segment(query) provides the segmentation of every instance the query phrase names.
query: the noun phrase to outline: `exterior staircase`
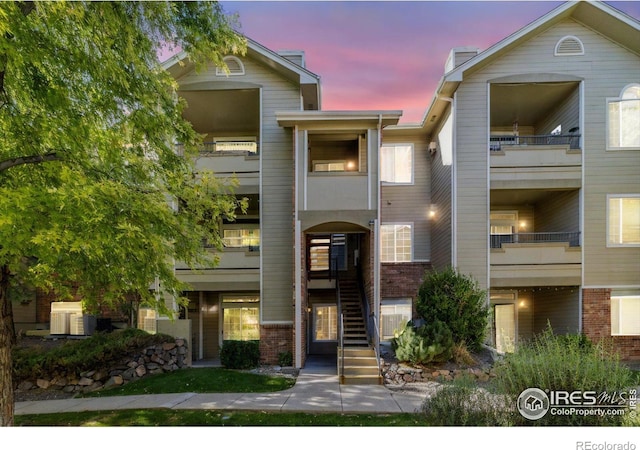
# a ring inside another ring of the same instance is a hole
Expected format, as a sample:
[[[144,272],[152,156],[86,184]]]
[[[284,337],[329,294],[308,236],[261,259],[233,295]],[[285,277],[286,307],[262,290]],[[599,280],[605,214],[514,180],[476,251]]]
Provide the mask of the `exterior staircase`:
[[[338,349],[338,370],[341,384],[382,384],[378,361],[374,349],[370,346],[362,306],[362,302],[358,285],[355,280],[340,280],[339,288],[343,318],[343,330],[344,356],[341,348]]]

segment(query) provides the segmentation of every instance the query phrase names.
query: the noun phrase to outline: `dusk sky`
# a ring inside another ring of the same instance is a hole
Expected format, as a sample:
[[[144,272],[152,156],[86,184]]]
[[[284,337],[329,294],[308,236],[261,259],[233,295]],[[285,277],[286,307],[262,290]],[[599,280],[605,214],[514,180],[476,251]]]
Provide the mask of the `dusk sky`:
[[[238,13],[242,32],[248,37],[272,50],[304,50],[308,69],[321,77],[322,110],[367,109],[404,110],[401,123],[420,122],[443,74],[445,62],[452,47],[471,46],[484,50],[552,10],[564,2],[550,1],[473,1],[469,2],[455,1],[442,2],[432,1],[355,1],[351,2],[333,1],[222,1],[226,13]],[[617,1],[608,3],[628,15],[640,20],[640,1]]]

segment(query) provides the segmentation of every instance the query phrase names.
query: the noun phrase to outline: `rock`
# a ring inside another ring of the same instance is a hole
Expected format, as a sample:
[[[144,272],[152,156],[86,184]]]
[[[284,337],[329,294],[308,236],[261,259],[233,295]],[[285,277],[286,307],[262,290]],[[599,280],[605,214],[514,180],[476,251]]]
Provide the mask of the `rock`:
[[[33,383],[29,381],[24,381],[20,383],[17,388],[21,391],[27,391],[31,389],[35,386],[34,383]]]
[[[95,372],[91,378],[94,380],[99,381],[101,381],[107,378],[108,378],[108,373],[102,370],[99,370]]]
[[[143,377],[147,372],[147,371],[144,365],[138,365],[140,366],[136,367],[135,372],[138,377]]]
[[[115,386],[119,386],[123,384],[124,384],[124,380],[122,376],[120,376],[116,375],[109,378],[104,385],[104,388],[109,388]]]
[[[176,343],[174,342],[172,343],[165,343],[162,345],[162,349],[166,351],[174,349],[176,347]]]
[[[50,387],[50,383],[48,380],[44,379],[37,379],[36,383],[39,388],[42,389],[47,389]]]
[[[94,380],[90,378],[86,377],[80,377],[82,378],[78,381],[78,385],[86,387],[87,386],[91,386],[94,382]]]

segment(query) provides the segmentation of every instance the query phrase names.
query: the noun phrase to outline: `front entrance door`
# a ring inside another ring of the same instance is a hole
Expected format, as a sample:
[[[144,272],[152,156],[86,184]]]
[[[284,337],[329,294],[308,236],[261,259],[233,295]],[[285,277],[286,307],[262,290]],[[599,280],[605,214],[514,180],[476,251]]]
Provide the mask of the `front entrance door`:
[[[515,304],[496,304],[494,307],[494,319],[495,337],[496,349],[502,353],[513,352],[515,348],[516,335],[515,312]]]

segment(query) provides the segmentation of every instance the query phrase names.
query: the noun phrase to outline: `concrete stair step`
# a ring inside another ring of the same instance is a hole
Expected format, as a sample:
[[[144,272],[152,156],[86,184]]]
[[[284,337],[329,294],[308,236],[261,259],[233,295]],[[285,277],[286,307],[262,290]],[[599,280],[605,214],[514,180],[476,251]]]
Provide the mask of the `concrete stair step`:
[[[358,376],[362,375],[377,376],[379,375],[379,371],[377,366],[369,367],[371,366],[345,366],[343,371],[344,376]]]
[[[364,346],[368,346],[369,343],[368,340],[356,339],[345,339],[344,341],[345,345]]]
[[[345,376],[341,377],[341,384],[350,385],[382,385],[383,381],[381,376],[361,375],[355,375],[353,376]]]

